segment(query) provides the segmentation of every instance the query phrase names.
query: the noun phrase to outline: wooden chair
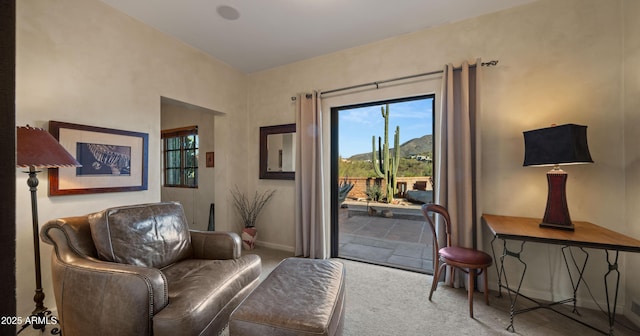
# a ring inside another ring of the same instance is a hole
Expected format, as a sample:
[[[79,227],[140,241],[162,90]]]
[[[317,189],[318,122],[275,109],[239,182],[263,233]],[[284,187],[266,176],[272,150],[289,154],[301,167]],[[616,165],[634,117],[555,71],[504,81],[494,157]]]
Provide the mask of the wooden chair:
[[[476,276],[482,274],[484,279],[484,295],[486,304],[489,304],[487,281],[487,268],[492,265],[492,257],[486,253],[475,249],[455,246],[451,246],[451,220],[447,209],[440,205],[434,204],[423,204],[422,211],[424,216],[430,225],[433,234],[434,242],[434,274],[429,297],[430,302],[433,294],[436,289],[438,281],[445,266],[457,268],[468,274],[468,296],[470,317],[473,317],[473,296]],[[445,222],[446,242],[446,246],[439,248],[438,241],[436,234],[435,217],[431,214],[437,214],[442,216]],[[453,285],[453,276],[451,280],[451,285]]]

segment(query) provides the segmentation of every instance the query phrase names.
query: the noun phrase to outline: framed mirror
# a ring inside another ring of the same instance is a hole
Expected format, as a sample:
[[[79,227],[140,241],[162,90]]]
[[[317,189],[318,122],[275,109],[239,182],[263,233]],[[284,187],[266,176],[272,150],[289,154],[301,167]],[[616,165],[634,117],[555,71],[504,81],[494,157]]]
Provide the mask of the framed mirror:
[[[295,124],[280,125],[260,127],[260,164],[259,179],[273,179],[294,180],[295,178],[296,128]]]

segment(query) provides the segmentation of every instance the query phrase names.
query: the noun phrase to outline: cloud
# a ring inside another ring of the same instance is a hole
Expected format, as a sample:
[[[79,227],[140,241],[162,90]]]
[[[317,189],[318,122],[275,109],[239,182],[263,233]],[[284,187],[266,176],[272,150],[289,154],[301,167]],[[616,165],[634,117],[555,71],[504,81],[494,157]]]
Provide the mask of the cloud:
[[[384,120],[380,113],[381,105],[341,110],[338,115],[339,119],[339,153],[345,157],[355,154],[371,152],[371,136],[383,136],[383,126]],[[415,101],[408,101],[390,104],[390,110],[391,116],[389,124],[389,136],[392,138],[396,126],[400,126],[400,143],[405,142],[409,140],[433,133],[433,103],[431,99],[426,99]]]
[[[340,111],[340,121],[358,124],[368,125],[372,125],[379,124],[383,120],[380,114],[379,107],[365,107],[361,108]]]
[[[390,107],[391,113],[391,118],[406,119],[428,119],[430,120],[433,114],[431,100],[423,100],[403,102],[394,104]]]

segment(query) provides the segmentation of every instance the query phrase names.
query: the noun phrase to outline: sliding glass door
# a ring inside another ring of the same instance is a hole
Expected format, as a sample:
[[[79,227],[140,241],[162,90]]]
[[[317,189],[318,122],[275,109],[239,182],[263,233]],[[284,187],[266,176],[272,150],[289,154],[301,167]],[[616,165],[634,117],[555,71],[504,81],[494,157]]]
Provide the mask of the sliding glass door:
[[[332,108],[332,178],[334,186],[332,192],[332,256],[427,273],[432,273],[432,234],[420,211],[421,205],[433,201],[434,133],[434,109],[435,99],[433,95],[406,98]]]

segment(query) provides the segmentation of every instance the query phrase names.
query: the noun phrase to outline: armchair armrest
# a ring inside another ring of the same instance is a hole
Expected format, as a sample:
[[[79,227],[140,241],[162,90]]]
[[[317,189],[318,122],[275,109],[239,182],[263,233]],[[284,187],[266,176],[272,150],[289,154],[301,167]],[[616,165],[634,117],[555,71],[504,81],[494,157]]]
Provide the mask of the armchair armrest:
[[[148,304],[153,307],[152,314],[164,308],[168,304],[167,283],[165,276],[160,270],[153,268],[149,268],[132,265],[115,263],[102,261],[94,257],[80,254],[78,250],[72,247],[70,243],[71,238],[69,221],[56,220],[47,223],[41,230],[41,236],[45,242],[54,245],[55,252],[52,256],[52,260],[59,264],[72,269],[76,271],[92,283],[90,280],[92,274],[107,273],[115,279],[119,277],[132,279],[131,281],[140,281],[144,282],[145,291],[149,296],[149,300]]]
[[[193,250],[194,250],[194,258],[199,259],[236,259],[241,257],[241,240],[238,234],[231,232],[205,231],[190,230]]]
[[[58,311],[65,334],[149,334],[152,327],[149,322],[152,316],[168,305],[168,291],[166,278],[162,272],[158,269],[101,261],[93,257],[81,255],[69,245],[68,228],[63,221],[51,221],[42,228],[41,234],[46,242],[54,245],[55,250],[52,254],[52,276]],[[65,316],[73,317],[70,321]]]
[[[97,263],[87,260],[79,260],[73,264],[66,264],[52,254],[52,268],[54,292],[56,298],[58,313],[65,335],[147,335],[151,334],[152,326],[150,322],[155,314],[160,312],[168,303],[167,287],[159,270],[155,269],[145,269],[141,267],[104,262]]]

